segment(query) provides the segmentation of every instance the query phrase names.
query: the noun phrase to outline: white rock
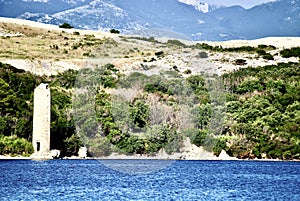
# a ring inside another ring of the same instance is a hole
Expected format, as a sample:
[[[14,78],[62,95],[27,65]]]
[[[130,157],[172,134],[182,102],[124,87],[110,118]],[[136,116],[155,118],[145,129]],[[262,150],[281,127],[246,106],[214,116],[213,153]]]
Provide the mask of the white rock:
[[[80,147],[78,153],[78,157],[81,158],[86,158],[87,156],[87,148],[85,147]]]
[[[55,159],[59,158],[60,154],[60,150],[51,150],[50,152],[50,156],[54,159]]]

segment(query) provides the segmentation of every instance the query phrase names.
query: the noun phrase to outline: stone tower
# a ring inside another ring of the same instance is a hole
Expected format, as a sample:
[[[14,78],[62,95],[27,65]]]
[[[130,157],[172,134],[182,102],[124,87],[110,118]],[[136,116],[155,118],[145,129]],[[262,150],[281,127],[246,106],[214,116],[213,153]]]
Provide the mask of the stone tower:
[[[41,83],[38,87],[35,88],[34,93],[34,100],[33,123],[33,132],[32,141],[34,149],[34,154],[31,156],[34,158],[49,158],[50,154],[50,129],[51,115],[50,117],[51,111],[51,97],[49,85],[45,83]]]

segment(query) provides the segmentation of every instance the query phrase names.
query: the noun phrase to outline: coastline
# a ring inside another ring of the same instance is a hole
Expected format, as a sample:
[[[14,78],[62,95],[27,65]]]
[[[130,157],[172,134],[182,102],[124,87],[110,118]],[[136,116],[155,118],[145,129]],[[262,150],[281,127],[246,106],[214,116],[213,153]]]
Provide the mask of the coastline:
[[[51,159],[47,158],[43,159],[38,159],[29,157],[19,156],[14,156],[0,155],[0,160],[52,160],[164,160],[169,161],[167,160],[174,161],[185,161],[183,160],[190,161],[248,161],[267,162],[300,162],[300,160],[292,160],[272,159],[257,159],[259,158],[251,159],[240,159],[233,157],[227,158],[229,159],[217,157],[213,158],[203,158],[195,159],[197,158],[192,159],[192,158],[185,159],[172,157],[166,158],[159,157],[155,156],[137,155],[118,155],[114,154],[114,155],[99,157],[91,157],[81,158],[77,156],[66,157],[59,159]]]
[[[0,155],[0,160],[30,160],[31,158],[30,157],[20,156],[14,156]]]

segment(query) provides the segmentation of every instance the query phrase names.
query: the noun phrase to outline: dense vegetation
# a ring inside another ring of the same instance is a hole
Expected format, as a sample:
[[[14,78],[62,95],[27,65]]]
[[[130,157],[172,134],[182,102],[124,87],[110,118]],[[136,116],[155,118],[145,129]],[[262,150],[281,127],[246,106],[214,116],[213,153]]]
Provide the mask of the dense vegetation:
[[[198,43],[195,45],[191,47],[193,47],[199,49],[203,49],[215,51],[224,52],[256,52],[270,50],[275,50],[276,48],[275,46],[269,45],[262,45],[264,44],[259,45],[256,47],[251,46],[247,46],[235,47],[225,48],[221,46],[212,46],[205,43]]]
[[[276,48],[276,47],[272,45],[266,45],[262,44],[257,46],[257,47],[250,46],[246,46],[236,47],[225,48],[221,46],[212,46],[205,43],[198,43],[195,45],[191,46],[192,48],[208,50],[212,51],[223,52],[242,52],[255,53],[259,56],[266,60],[274,60],[274,59],[273,55],[266,51],[275,50]],[[288,50],[283,50],[286,51],[291,52]],[[296,50],[292,50],[293,52]]]
[[[184,126],[185,115],[183,114],[185,106],[198,112],[193,106],[200,102],[193,96],[189,96],[194,91],[206,101],[208,94],[204,86],[204,81],[202,77],[198,76],[190,76],[186,84],[182,78],[171,78],[167,79],[164,75],[147,76],[140,73],[133,73],[128,76],[123,76],[111,65],[106,65],[102,68],[98,68],[81,71],[75,87],[80,93],[76,95],[74,108],[76,112],[75,120],[79,134],[94,156],[108,155],[112,151],[116,151],[121,153],[150,154],[156,153],[163,147],[168,154],[179,151],[180,145],[183,138],[187,134],[194,139],[200,146],[204,133],[199,133],[199,130]],[[132,97],[127,98],[119,94],[127,90],[140,91]],[[110,88],[115,88],[117,95],[109,94],[105,91]],[[95,97],[95,105],[90,100]]]
[[[227,151],[232,155],[241,158],[259,158],[266,156],[269,158],[276,158],[285,159],[300,158],[300,148],[299,144],[300,136],[300,87],[299,83],[300,71],[300,67],[298,63],[282,63],[275,66],[267,66],[259,68],[247,68],[241,69],[233,73],[223,75],[224,81],[231,93],[227,98],[227,122],[225,126],[226,133],[230,136],[238,136],[238,138],[226,140],[228,144]]]
[[[155,154],[163,147],[168,154],[179,150],[182,139],[187,136],[191,138],[192,143],[212,151],[217,155],[224,149],[231,155],[240,158],[261,158],[300,159],[300,145],[300,87],[299,83],[300,69],[298,63],[282,63],[275,66],[268,66],[257,68],[244,68],[222,76],[223,81],[228,91],[226,98],[226,111],[217,105],[222,101],[222,94],[212,94],[211,83],[198,75],[191,75],[184,80],[176,70],[160,75],[147,76],[140,73],[133,73],[127,76],[121,74],[115,66],[111,64],[92,69],[84,69],[78,72],[74,70],[69,70],[54,76],[46,77],[37,76],[6,64],[0,63],[0,154],[20,154],[27,155],[32,152],[31,139],[32,131],[33,89],[42,82],[49,82],[51,87],[51,148],[61,150],[63,156],[75,155],[83,144],[87,146],[92,154],[98,156],[107,155],[114,151],[122,153]],[[224,121],[218,120],[219,116],[225,117]],[[121,97],[122,92],[126,93]]]

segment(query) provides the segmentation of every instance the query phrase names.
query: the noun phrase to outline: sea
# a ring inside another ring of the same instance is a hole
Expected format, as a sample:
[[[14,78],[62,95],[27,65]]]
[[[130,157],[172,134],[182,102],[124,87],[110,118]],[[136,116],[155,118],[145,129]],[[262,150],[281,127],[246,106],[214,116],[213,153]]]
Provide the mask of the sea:
[[[27,160],[0,160],[0,200],[69,200],[142,200],[239,200],[275,200],[300,201],[300,162],[240,161],[189,161],[183,160],[179,161],[157,160],[47,160],[43,161]]]

